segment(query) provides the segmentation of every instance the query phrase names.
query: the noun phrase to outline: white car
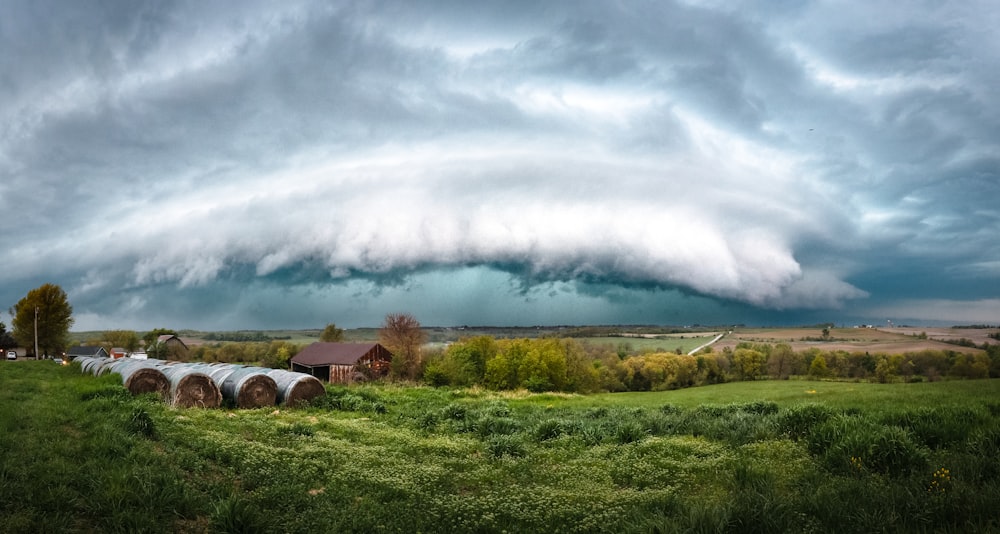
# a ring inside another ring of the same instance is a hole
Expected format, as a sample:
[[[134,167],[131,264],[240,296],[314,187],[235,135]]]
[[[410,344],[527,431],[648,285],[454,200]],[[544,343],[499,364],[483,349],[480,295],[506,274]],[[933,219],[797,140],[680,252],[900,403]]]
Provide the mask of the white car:
[[[15,360],[17,359],[17,355],[16,351],[12,350],[8,350],[6,353],[6,359],[9,360]]]

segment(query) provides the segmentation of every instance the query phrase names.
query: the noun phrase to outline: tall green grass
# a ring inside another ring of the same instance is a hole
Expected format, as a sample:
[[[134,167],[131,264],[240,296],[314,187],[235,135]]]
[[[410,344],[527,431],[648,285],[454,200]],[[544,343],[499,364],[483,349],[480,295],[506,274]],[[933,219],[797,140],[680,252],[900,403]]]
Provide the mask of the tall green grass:
[[[0,366],[0,482],[6,493],[0,501],[0,531],[286,532],[734,532],[995,531],[1000,529],[994,503],[1000,502],[1000,418],[995,401],[1000,383],[991,381],[880,385],[813,382],[742,383],[657,393],[584,396],[493,392],[392,386],[330,387],[326,396],[304,409],[211,410],[170,408],[152,398],[131,398],[113,377],[96,378],[44,361]]]

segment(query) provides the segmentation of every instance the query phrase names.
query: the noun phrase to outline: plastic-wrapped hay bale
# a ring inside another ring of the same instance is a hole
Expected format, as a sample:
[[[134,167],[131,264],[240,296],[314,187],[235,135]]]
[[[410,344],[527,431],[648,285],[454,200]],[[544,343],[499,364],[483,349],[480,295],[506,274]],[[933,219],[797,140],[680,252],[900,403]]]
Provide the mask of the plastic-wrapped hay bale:
[[[100,376],[109,373],[111,370],[112,366],[116,364],[119,360],[114,359],[110,358],[101,358],[99,363],[94,367],[93,371],[96,376]]]
[[[180,365],[162,365],[158,367],[170,381],[170,396],[172,405],[178,407],[201,407],[212,408],[220,406],[222,398],[220,390],[209,376],[191,367]]]
[[[326,391],[322,381],[308,374],[281,370],[270,370],[267,374],[275,380],[277,387],[277,404],[292,406],[307,404],[315,398],[325,395]]]
[[[208,373],[213,380],[221,389],[224,382],[230,375],[240,367],[232,364],[213,364]]]
[[[99,363],[100,358],[91,357],[87,356],[78,356],[74,361],[80,365],[81,369],[81,373],[86,374],[93,374],[93,367]]]
[[[276,400],[277,387],[274,379],[267,375],[266,370],[252,367],[238,367],[225,377],[221,387],[223,398],[234,403],[238,408],[255,408],[275,405]]]
[[[81,368],[82,372],[98,376],[105,374],[115,361],[110,358],[92,357],[80,357],[76,360],[81,362]]]
[[[121,375],[123,384],[134,396],[146,393],[156,393],[165,399],[169,399],[171,392],[171,385],[169,380],[162,371],[158,369],[156,363],[151,363],[147,360],[135,359],[122,359],[112,366],[112,371]]]

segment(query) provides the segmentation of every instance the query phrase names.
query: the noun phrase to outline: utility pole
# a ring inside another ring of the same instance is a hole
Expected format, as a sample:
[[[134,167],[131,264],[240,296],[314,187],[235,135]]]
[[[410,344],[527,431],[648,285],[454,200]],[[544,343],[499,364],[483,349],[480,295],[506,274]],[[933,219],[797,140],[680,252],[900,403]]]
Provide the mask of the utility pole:
[[[34,328],[34,351],[35,359],[37,360],[39,359],[38,350],[38,318],[39,310],[38,306],[35,307]]]

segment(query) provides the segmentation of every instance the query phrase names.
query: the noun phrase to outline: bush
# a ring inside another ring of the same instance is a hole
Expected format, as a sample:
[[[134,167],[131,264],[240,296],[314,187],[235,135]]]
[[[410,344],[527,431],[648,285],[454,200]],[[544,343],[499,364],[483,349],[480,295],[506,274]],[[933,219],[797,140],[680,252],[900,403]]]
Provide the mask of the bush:
[[[518,436],[507,434],[495,435],[491,436],[485,440],[485,444],[486,450],[491,457],[498,459],[504,456],[515,457],[521,457],[525,455],[526,451],[526,447]]]
[[[426,384],[435,387],[440,387],[450,385],[450,379],[446,371],[437,365],[431,364],[426,367],[423,374],[423,379]]]
[[[441,409],[441,418],[449,420],[460,421],[465,419],[468,413],[468,408],[466,405],[457,403],[450,403]]]
[[[234,497],[224,500],[216,505],[211,521],[212,531],[229,534],[264,533],[269,531],[262,515],[258,513],[257,508],[243,500],[238,499]]]
[[[128,422],[128,429],[131,434],[151,439],[157,439],[157,434],[156,427],[154,422],[146,410],[141,407],[135,407],[131,413]]]
[[[626,444],[640,441],[644,439],[649,435],[645,427],[636,421],[622,421],[616,425],[613,436],[616,443],[621,444]]]
[[[579,429],[579,424],[574,421],[563,419],[548,419],[540,422],[535,428],[532,434],[537,441],[545,441],[576,433]]]

